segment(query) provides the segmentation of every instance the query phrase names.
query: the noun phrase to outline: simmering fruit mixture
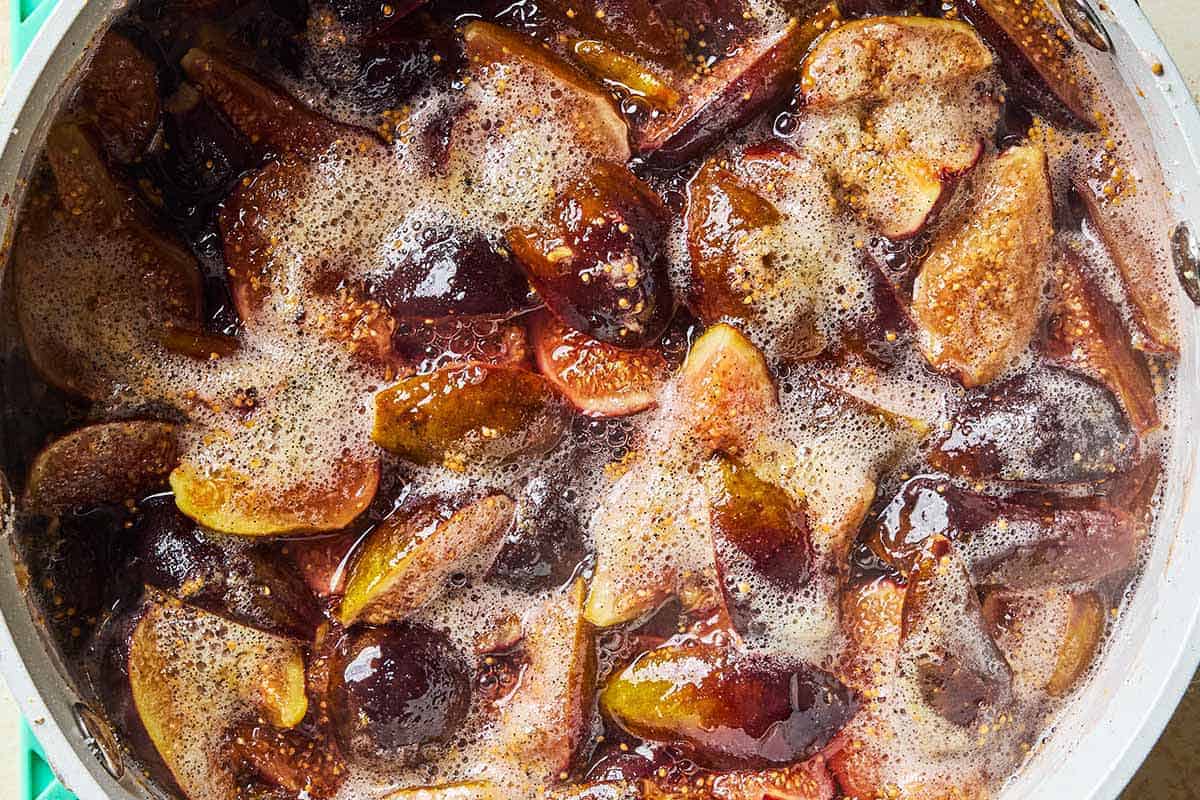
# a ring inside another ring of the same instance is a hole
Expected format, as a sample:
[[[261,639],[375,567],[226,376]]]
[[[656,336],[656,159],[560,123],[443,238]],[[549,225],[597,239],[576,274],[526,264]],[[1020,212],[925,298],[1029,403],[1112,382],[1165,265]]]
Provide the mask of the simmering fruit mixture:
[[[17,535],[27,587],[86,699],[108,719],[138,773],[185,800],[835,800],[969,800],[996,796],[1090,673],[1135,578],[1155,512],[1172,420],[1178,346],[1162,177],[1098,28],[1041,0],[515,0],[142,0],[114,20],[50,128],[43,157],[30,178],[8,269],[3,464],[21,498]]]

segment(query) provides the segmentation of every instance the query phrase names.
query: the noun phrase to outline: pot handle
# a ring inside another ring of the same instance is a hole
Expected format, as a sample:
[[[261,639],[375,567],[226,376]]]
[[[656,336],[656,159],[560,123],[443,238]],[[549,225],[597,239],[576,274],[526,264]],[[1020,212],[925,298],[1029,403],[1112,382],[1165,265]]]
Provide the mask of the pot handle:
[[[10,37],[14,67],[29,47],[38,31],[57,3],[57,0],[10,0]]]

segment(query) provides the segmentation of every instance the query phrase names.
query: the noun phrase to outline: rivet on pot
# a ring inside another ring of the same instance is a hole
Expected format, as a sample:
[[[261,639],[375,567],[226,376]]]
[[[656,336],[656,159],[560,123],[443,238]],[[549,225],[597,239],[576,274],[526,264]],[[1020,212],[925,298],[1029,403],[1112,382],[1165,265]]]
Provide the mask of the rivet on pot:
[[[1113,48],[1112,40],[1095,12],[1086,0],[1062,0],[1061,7],[1063,14],[1072,28],[1079,37],[1097,50],[1104,52],[1111,52]]]
[[[1179,280],[1185,291],[1194,304],[1200,307],[1200,247],[1186,222],[1181,222],[1175,228],[1171,236],[1171,251]]]
[[[114,779],[118,780],[124,775],[124,764],[121,756],[121,752],[111,728],[105,719],[83,703],[77,702],[74,707],[74,714],[77,726],[84,737],[85,744],[104,768]]]

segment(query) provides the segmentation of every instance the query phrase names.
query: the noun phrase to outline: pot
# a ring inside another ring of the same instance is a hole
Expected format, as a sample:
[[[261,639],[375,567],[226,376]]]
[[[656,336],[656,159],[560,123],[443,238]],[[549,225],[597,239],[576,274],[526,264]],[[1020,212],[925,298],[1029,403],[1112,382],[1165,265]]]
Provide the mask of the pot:
[[[1022,798],[1116,798],[1157,739],[1200,663],[1200,492],[1200,312],[1179,292],[1182,350],[1172,452],[1166,471],[1169,481],[1145,571],[1127,599],[1122,619],[1094,676],[1035,748],[1027,765],[1002,793],[1002,800]],[[0,672],[32,726],[62,784],[83,800],[129,800],[158,796],[123,761],[103,717],[82,703],[32,613],[22,587],[27,578],[12,549],[13,498],[0,475],[0,513],[8,546],[0,547]],[[1111,59],[1143,116],[1162,168],[1174,219],[1183,221],[1175,230],[1177,257],[1189,250],[1200,264],[1200,247],[1188,231],[1200,232],[1200,115],[1181,77],[1134,0],[1106,0],[1097,18],[1112,39]],[[59,0],[16,72],[0,106],[0,236],[6,255],[25,182],[55,111],[89,49],[117,9],[105,1]]]

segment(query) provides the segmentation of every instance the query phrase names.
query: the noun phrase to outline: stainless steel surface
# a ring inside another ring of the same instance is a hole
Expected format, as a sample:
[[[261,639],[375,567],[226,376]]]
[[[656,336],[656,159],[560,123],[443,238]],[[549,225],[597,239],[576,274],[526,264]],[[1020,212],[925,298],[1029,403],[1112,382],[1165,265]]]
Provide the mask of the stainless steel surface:
[[[1005,798],[1115,798],[1155,741],[1200,660],[1200,594],[1200,464],[1196,455],[1200,410],[1200,354],[1197,347],[1198,312],[1190,307],[1183,313],[1185,350],[1181,364],[1181,390],[1185,405],[1174,431],[1176,446],[1168,474],[1174,478],[1146,575],[1126,611],[1127,619],[1096,678],[1060,723],[1056,733],[1037,749],[1028,767],[1005,794]],[[61,677],[60,665],[31,618],[22,588],[22,575],[6,542],[0,545],[0,669],[25,715],[36,723],[40,739],[64,784],[85,800],[142,798],[150,796],[129,769],[118,783],[95,756],[77,721],[75,693]],[[0,107],[0,136],[4,137],[0,165],[0,240],[7,242],[27,174],[57,102],[89,44],[114,9],[106,0],[63,0],[19,68]],[[1114,41],[1117,62],[1151,128],[1178,218],[1200,232],[1200,116],[1180,75],[1133,0],[1108,0],[1098,17]],[[6,534],[13,520],[6,490],[0,500]],[[1150,71],[1153,62],[1165,65],[1161,77]]]

